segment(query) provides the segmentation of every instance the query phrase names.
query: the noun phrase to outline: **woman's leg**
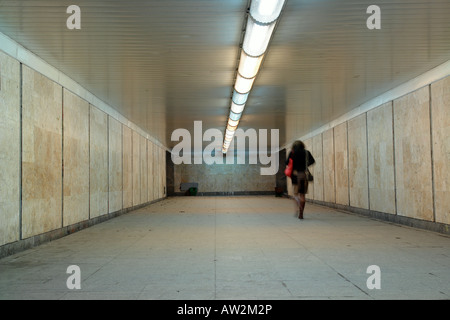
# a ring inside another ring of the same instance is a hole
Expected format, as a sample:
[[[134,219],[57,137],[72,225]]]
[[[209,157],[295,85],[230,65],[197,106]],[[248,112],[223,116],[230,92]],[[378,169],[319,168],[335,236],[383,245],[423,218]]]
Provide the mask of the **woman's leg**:
[[[296,208],[300,208],[300,200],[298,190],[298,184],[293,184],[293,198],[296,204]]]
[[[305,198],[305,194],[301,193],[299,193],[299,219],[303,219],[303,213],[306,201]]]

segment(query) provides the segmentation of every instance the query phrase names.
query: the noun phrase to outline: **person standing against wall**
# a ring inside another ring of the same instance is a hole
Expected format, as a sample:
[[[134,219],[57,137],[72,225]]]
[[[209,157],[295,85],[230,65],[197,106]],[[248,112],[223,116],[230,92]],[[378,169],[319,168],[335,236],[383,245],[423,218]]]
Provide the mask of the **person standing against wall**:
[[[297,204],[299,211],[298,218],[303,220],[303,214],[305,206],[306,201],[305,196],[308,190],[308,186],[309,182],[307,178],[306,170],[307,170],[309,166],[314,164],[315,160],[311,153],[306,149],[304,143],[298,140],[293,143],[292,149],[286,162],[288,165],[289,159],[293,159],[293,171],[291,176],[293,188],[293,197]]]

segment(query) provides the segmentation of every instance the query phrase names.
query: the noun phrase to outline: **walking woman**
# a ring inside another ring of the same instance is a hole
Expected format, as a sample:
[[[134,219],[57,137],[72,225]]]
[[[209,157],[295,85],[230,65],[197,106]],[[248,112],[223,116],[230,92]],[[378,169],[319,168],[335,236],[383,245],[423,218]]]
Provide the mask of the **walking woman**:
[[[296,202],[299,209],[299,213],[298,218],[303,220],[303,214],[306,200],[305,195],[308,190],[308,180],[305,172],[308,167],[309,166],[315,163],[315,160],[311,153],[306,149],[304,143],[299,140],[293,143],[292,149],[290,154],[286,162],[286,165],[289,161],[289,159],[293,159],[293,169],[291,178],[293,186],[294,199]]]

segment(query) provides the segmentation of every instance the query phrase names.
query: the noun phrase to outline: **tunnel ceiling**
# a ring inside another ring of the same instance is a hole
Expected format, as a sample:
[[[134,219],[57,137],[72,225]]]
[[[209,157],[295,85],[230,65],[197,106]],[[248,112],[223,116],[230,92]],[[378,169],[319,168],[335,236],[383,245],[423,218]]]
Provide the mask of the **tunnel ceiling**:
[[[194,120],[202,121],[203,129],[214,128],[224,129],[228,115],[247,9],[250,2],[246,0],[218,0],[100,1],[92,0],[62,1],[20,0],[0,1],[0,31],[66,74],[168,147],[178,143],[169,141],[173,130],[180,128],[193,129]],[[450,0],[417,1],[316,0],[287,0],[267,53],[248,100],[239,128],[280,129],[280,145],[320,127],[379,95],[450,59]],[[65,10],[74,3],[81,8],[81,30],[70,30],[65,26],[69,15]],[[365,12],[370,5],[378,5],[381,10],[381,29],[369,30],[365,22],[371,15]]]

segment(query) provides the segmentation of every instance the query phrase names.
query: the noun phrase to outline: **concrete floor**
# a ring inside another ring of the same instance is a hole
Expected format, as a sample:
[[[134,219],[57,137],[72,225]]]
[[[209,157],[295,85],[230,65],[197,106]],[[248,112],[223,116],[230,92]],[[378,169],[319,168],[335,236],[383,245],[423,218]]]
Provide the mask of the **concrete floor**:
[[[386,223],[307,203],[304,220],[295,219],[292,200],[270,196],[250,197],[184,197],[170,198],[59,239],[0,260],[0,299],[181,299],[185,300],[254,299],[274,300],[307,299],[450,299],[450,238],[440,234]],[[71,274],[65,273],[70,265],[78,265],[81,273],[81,289],[68,289],[66,282]],[[372,265],[379,265],[381,289],[369,289],[367,268]]]

